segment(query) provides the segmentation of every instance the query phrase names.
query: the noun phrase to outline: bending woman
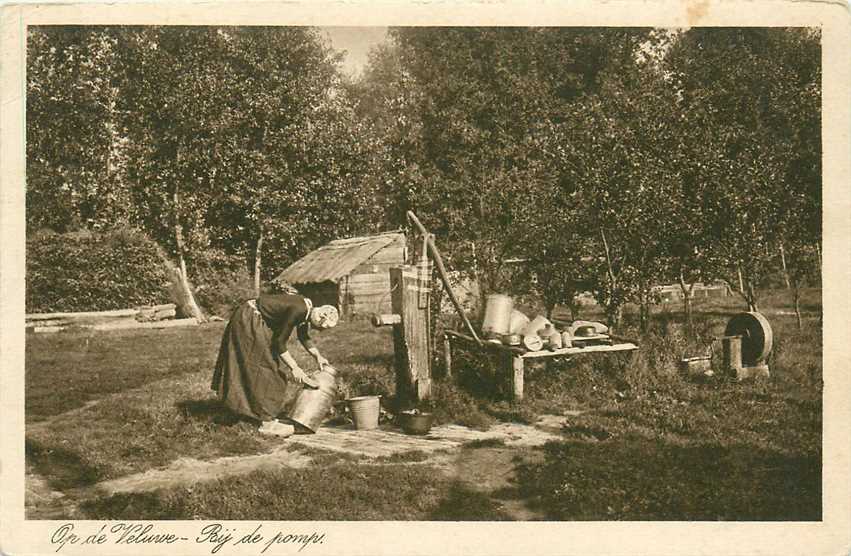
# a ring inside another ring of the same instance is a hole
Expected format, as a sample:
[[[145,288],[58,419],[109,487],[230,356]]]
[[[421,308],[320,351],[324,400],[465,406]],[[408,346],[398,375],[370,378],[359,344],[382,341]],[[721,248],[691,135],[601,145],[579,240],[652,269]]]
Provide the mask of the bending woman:
[[[282,293],[291,290],[286,284],[272,282],[278,290],[244,302],[234,311],[224,332],[212,381],[211,388],[217,392],[219,400],[235,413],[263,422],[260,432],[282,433],[276,430],[278,416],[288,411],[303,386],[317,388],[317,383],[304,372],[287,349],[287,342],[294,328],[302,345],[314,358],[320,371],[328,362],[311,341],[309,335],[310,326],[321,330],[335,326],[339,318],[336,308],[329,305],[314,307],[310,299],[294,293]]]

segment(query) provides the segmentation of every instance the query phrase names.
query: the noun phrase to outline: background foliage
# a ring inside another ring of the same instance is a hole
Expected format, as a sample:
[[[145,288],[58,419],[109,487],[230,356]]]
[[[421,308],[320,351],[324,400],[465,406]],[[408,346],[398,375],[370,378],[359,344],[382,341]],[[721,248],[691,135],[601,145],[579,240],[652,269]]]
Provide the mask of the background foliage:
[[[316,29],[279,27],[34,27],[28,37],[28,230],[89,231],[132,225],[151,237],[194,282],[208,311],[251,291],[244,278],[253,275],[254,289],[300,256],[331,239],[406,226],[405,211],[413,209],[436,236],[451,268],[479,280],[482,296],[497,290],[523,296],[533,292],[548,312],[558,303],[574,307],[577,293],[590,290],[615,326],[628,303],[637,306],[645,329],[658,284],[679,283],[686,292],[697,282],[724,278],[751,309],[758,308],[760,288],[782,280],[793,294],[820,280],[821,148],[820,35],[813,29],[465,28],[394,28],[372,52],[362,75],[350,78],[340,70],[340,57]]]
[[[102,234],[80,234],[77,238],[71,235],[43,234],[27,239],[26,298],[26,312],[36,313],[113,310],[168,303],[170,280],[164,255],[158,245],[139,233],[130,231],[115,231]]]

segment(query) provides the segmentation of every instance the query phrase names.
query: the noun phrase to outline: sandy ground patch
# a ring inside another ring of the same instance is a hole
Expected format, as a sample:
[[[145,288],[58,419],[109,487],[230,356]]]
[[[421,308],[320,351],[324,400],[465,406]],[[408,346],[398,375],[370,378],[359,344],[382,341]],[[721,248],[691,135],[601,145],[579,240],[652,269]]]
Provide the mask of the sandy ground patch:
[[[534,425],[515,423],[500,423],[483,432],[458,425],[445,425],[434,427],[427,436],[406,435],[394,427],[387,426],[373,430],[356,430],[351,426],[324,426],[315,434],[297,435],[281,440],[281,447],[268,454],[223,457],[208,461],[182,457],[165,467],[101,482],[91,486],[63,493],[52,489],[42,477],[29,470],[26,479],[27,519],[56,519],[75,516],[78,502],[94,497],[188,486],[201,482],[267,469],[288,468],[303,468],[313,463],[312,457],[303,453],[304,447],[361,457],[364,464],[371,464],[370,460],[419,452],[428,457],[413,463],[436,465],[454,478],[483,493],[491,493],[509,487],[515,472],[517,448],[535,447],[560,438],[559,433],[567,418],[562,415],[545,415]],[[541,515],[527,508],[523,500],[499,499],[504,510],[518,520],[542,519]],[[478,441],[493,441],[497,447],[481,447],[474,449],[462,449],[466,444]]]

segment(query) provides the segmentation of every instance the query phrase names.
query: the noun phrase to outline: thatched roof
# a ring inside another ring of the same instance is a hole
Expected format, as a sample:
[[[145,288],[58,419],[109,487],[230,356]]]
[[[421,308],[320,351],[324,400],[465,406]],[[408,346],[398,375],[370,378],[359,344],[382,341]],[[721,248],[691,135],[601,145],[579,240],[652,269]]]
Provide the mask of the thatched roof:
[[[335,240],[309,253],[286,269],[277,277],[294,285],[330,281],[334,282],[349,274],[358,266],[386,247],[398,242],[401,246],[405,246],[405,234],[400,232],[389,232],[376,235]]]

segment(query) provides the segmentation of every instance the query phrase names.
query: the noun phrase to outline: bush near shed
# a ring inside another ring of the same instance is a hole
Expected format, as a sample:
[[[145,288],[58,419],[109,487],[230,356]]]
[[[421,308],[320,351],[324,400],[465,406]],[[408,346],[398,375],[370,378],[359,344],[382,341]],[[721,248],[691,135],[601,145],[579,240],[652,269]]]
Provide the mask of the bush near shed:
[[[212,248],[192,254],[189,273],[193,283],[196,300],[204,309],[212,314],[227,318],[240,302],[256,297],[253,282],[253,278],[246,266],[244,257],[228,254],[221,250]]]
[[[26,313],[94,311],[120,309],[166,303],[170,301],[169,288],[170,281],[166,259],[157,245],[141,233],[129,229],[103,234],[40,234],[27,240],[26,283]]]

